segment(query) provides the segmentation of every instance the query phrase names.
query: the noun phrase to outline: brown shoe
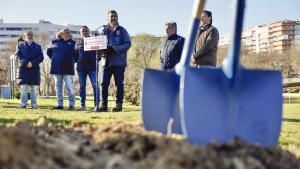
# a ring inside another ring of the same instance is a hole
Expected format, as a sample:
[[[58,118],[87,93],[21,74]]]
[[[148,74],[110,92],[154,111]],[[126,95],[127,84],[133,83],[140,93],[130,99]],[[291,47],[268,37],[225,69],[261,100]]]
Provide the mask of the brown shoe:
[[[101,102],[101,104],[99,110],[101,112],[107,112],[108,110],[107,102]]]
[[[118,112],[122,111],[122,104],[118,103],[116,105],[112,110],[114,112]]]

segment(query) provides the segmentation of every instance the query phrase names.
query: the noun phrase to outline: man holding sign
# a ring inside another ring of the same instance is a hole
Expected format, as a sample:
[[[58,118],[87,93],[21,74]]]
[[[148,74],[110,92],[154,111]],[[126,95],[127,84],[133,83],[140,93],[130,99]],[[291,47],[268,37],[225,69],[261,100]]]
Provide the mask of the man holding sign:
[[[94,98],[94,104],[95,108],[94,111],[99,111],[100,93],[99,87],[97,84],[97,77],[96,79],[98,67],[97,69],[96,66],[96,62],[98,61],[96,57],[96,50],[91,45],[91,49],[86,49],[87,45],[83,38],[87,38],[90,37],[90,32],[88,27],[86,26],[82,26],[80,30],[80,33],[82,37],[79,41],[77,45],[78,54],[77,69],[78,74],[79,78],[80,87],[81,107],[77,110],[81,111],[85,111],[86,109],[86,103],[85,105],[86,99],[86,85],[87,77],[88,75],[93,88]]]
[[[130,37],[126,29],[119,25],[118,20],[118,13],[114,10],[110,10],[108,13],[108,24],[104,26],[104,28],[100,35],[106,35],[108,40],[107,44],[106,57],[102,57],[102,65],[101,88],[101,92],[102,96],[101,101],[100,111],[107,111],[108,109],[107,105],[108,101],[108,89],[112,75],[114,76],[115,83],[117,87],[116,97],[117,97],[116,103],[116,107],[111,110],[117,112],[122,111],[122,106],[124,95],[124,78],[125,68],[127,65],[127,51],[131,46],[131,42]]]

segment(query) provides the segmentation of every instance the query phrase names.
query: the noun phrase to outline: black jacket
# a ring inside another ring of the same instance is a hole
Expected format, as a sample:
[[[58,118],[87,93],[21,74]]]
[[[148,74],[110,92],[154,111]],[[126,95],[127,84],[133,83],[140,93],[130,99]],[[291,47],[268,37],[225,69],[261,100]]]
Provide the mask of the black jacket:
[[[174,67],[180,60],[184,44],[184,38],[175,34],[168,37],[164,38],[161,45],[160,57],[161,69],[164,70],[173,69]]]
[[[82,38],[80,41],[79,39],[77,46],[78,54],[77,67],[77,71],[84,72],[88,72],[97,70],[96,69],[96,51],[84,51],[84,42]]]
[[[25,42],[18,45],[16,51],[16,55],[19,62],[18,80],[18,84],[20,85],[24,84],[31,85],[39,85],[40,83],[40,69],[39,65],[43,60],[44,59],[42,51],[41,46],[37,44],[34,42],[30,45],[27,44],[27,42]],[[32,68],[28,68],[26,67],[29,62],[31,62],[33,66]]]

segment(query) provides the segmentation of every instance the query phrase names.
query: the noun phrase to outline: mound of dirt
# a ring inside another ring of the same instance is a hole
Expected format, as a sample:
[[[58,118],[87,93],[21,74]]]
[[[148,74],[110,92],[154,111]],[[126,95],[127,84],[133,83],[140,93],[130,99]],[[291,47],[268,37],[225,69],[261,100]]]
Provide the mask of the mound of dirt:
[[[143,130],[142,126],[137,126],[121,123],[115,123],[103,126],[82,125],[80,122],[74,122],[71,127],[66,127],[62,125],[56,125],[48,124],[48,120],[44,118],[39,120],[36,126],[32,126],[28,121],[17,121],[13,127],[0,127],[0,169],[58,169],[62,168],[67,169],[161,169],[265,169],[300,169],[300,159],[278,147],[271,147],[263,148],[259,146],[248,144],[238,139],[236,139],[224,144],[213,143],[206,146],[195,146],[190,144],[179,136],[172,136],[166,137],[154,132],[148,132]]]

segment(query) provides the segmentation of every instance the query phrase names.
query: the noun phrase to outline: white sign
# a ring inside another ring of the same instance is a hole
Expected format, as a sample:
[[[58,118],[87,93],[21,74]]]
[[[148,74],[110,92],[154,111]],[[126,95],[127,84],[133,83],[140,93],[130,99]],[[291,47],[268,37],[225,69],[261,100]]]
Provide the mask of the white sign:
[[[103,49],[107,49],[107,37],[105,36],[98,36],[94,37],[84,38],[84,51],[99,50]]]

